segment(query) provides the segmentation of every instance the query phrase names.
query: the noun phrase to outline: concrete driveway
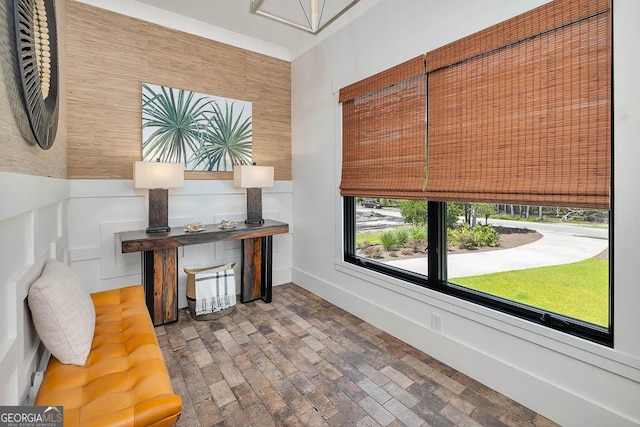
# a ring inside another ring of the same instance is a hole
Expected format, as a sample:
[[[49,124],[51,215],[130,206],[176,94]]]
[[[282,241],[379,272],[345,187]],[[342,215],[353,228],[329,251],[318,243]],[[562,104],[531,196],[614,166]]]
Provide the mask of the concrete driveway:
[[[486,251],[460,254],[452,254],[448,256],[448,279],[539,267],[558,265],[581,261],[597,255],[609,247],[608,230],[604,229],[597,229],[567,224],[546,224],[526,223],[511,221],[488,221],[496,225],[524,227],[538,231],[544,237],[532,243],[510,249]],[[387,264],[426,275],[427,264],[426,257],[385,262]]]

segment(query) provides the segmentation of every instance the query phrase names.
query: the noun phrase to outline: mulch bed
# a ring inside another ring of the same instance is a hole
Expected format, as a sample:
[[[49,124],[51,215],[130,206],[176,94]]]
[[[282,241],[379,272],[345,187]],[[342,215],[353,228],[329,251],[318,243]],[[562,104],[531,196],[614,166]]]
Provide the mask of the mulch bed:
[[[483,251],[499,250],[513,248],[534,242],[540,239],[542,235],[536,231],[523,228],[513,228],[496,226],[495,228],[500,235],[500,247],[483,247],[471,249],[464,249],[457,247],[452,247],[448,248],[448,254],[467,253],[471,253]],[[381,252],[382,257],[374,259],[382,262],[403,259],[427,257],[426,244],[416,245],[419,252],[407,253],[403,253],[402,249],[390,252],[384,251]],[[358,249],[357,255],[363,256]]]

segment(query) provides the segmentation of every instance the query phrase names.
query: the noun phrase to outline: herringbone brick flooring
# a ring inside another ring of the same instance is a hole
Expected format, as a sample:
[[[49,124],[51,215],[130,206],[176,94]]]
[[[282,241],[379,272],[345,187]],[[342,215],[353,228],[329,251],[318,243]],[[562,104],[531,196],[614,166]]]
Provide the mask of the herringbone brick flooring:
[[[157,328],[157,334],[171,375],[174,391],[183,398],[183,412],[177,426],[505,426],[553,426],[552,422],[339,308],[293,284],[274,287],[273,303],[267,305],[261,301],[238,305],[235,313],[215,321],[194,321],[185,309],[181,311],[178,322]]]

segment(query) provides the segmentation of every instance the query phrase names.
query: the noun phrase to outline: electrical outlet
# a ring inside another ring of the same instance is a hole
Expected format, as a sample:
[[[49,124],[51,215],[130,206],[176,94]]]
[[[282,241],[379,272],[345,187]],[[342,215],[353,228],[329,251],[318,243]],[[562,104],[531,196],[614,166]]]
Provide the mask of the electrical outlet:
[[[442,316],[438,314],[432,313],[431,322],[432,329],[436,332],[441,332],[442,330]]]

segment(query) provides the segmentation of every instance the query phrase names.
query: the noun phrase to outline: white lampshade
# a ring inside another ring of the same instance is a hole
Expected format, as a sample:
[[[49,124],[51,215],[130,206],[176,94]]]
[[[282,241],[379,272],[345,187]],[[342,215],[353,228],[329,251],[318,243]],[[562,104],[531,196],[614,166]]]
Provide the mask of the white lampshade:
[[[134,165],[134,188],[175,188],[184,186],[184,166],[180,163],[172,163],[143,161],[136,161]]]
[[[260,188],[273,187],[274,183],[274,167],[270,166],[242,165],[236,165],[234,168],[234,187],[247,188]]]

